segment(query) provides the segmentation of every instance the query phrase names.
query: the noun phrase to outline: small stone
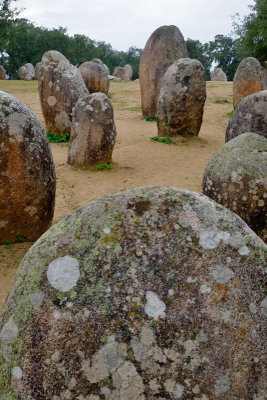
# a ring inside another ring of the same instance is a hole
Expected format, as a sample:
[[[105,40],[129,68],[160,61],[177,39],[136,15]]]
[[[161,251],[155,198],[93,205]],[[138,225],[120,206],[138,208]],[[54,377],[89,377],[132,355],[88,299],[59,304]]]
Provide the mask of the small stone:
[[[220,68],[215,68],[213,72],[211,77],[211,81],[222,81],[226,82],[227,81],[227,77],[223,70]]]

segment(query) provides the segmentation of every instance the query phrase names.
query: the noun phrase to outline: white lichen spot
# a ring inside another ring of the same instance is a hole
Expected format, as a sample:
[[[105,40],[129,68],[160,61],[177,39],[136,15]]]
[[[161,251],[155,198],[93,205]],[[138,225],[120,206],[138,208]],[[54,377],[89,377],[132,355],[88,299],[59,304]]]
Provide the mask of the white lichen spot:
[[[221,240],[225,243],[227,244],[229,242],[230,234],[229,232],[225,232],[217,230],[213,230],[211,229],[212,230],[201,231],[199,235],[199,245],[203,248],[209,250],[216,248],[219,244]]]
[[[36,214],[38,210],[37,209],[37,208],[32,206],[28,206],[24,208],[24,211],[28,213],[31,217]]]
[[[257,312],[257,307],[255,303],[250,303],[249,305],[249,309],[252,314],[256,314]]]
[[[13,113],[8,116],[8,120],[9,134],[18,142],[22,142],[24,139],[24,129],[26,126],[27,122],[27,118],[25,114],[21,113]]]
[[[164,384],[165,390],[175,399],[177,399],[182,398],[184,391],[184,386],[178,383],[171,379],[167,379],[165,383]]]
[[[233,271],[229,268],[223,265],[217,265],[213,271],[212,270],[212,275],[215,281],[219,283],[224,284],[230,281],[235,275]]]
[[[238,251],[239,254],[242,255],[247,255],[249,254],[249,250],[247,246],[243,245],[245,246],[240,247]]]
[[[12,370],[12,377],[16,379],[21,380],[23,375],[23,371],[22,370],[19,366],[15,366]]]
[[[111,232],[110,228],[107,227],[103,229],[103,231],[105,234],[109,234]]]
[[[169,289],[168,292],[169,297],[170,296],[174,296],[174,290],[173,289]]]
[[[2,343],[9,342],[13,342],[16,338],[18,334],[18,328],[16,324],[15,323],[13,316],[11,316],[7,322],[4,325],[0,333],[0,342]]]
[[[228,323],[230,319],[231,316],[231,312],[228,310],[224,311],[221,312],[221,317],[224,323]]]
[[[31,301],[31,303],[34,309],[36,310],[40,309],[40,307],[43,301],[43,296],[44,298],[43,292],[41,290],[37,289],[34,293],[29,296]]]
[[[153,345],[151,344],[155,343],[155,336],[153,330],[146,326],[144,326],[141,331],[140,339],[141,343],[142,343],[148,346]]]
[[[49,81],[49,84],[48,84],[51,89],[53,85],[53,82],[51,81]]]
[[[49,282],[52,287],[63,292],[67,292],[75,286],[80,276],[79,264],[78,260],[72,257],[68,256],[63,256],[65,257],[60,257],[54,260],[49,264],[47,272],[47,277]]]
[[[0,222],[0,228],[1,228],[5,227],[8,223],[8,221],[2,220]]]
[[[146,294],[146,298],[147,302],[145,306],[145,310],[146,314],[156,320],[160,317],[163,318],[166,316],[165,312],[166,306],[164,302],[160,300],[157,294],[151,291],[147,291]]]
[[[201,342],[205,342],[204,343],[208,341],[208,338],[204,331],[205,330],[201,330],[197,335],[196,337],[197,341]]]
[[[200,293],[204,294],[207,293],[211,293],[211,288],[206,285],[207,284],[202,284],[200,288]]]
[[[225,393],[230,389],[231,383],[230,379],[228,375],[220,375],[216,380],[214,388],[215,388],[215,394],[216,396],[220,396]]]
[[[267,296],[261,303],[260,305],[261,313],[263,316],[267,317]]]
[[[55,96],[50,96],[47,98],[47,102],[49,106],[53,107],[57,102],[57,100]]]

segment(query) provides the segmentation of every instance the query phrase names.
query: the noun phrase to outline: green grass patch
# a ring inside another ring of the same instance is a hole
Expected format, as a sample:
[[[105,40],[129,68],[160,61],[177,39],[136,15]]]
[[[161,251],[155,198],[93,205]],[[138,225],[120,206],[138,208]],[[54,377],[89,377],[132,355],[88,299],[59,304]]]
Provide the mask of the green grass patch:
[[[54,134],[50,132],[47,132],[47,137],[49,141],[49,142],[54,143],[58,143],[67,142],[69,140],[70,134],[69,132],[65,133],[62,135]]]
[[[151,137],[150,140],[154,142],[158,142],[170,145],[171,144],[177,145],[178,144],[169,137],[169,136],[165,138],[157,137],[159,136],[153,136],[155,137]]]
[[[137,112],[141,112],[141,106],[138,106],[134,107],[127,107],[127,110]]]
[[[91,171],[100,171],[107,170],[111,171],[114,167],[115,166],[111,163],[100,163],[95,166],[91,168]]]
[[[148,121],[149,122],[155,122],[157,120],[157,116],[155,115],[151,115],[153,116],[144,116],[144,120]]]
[[[234,111],[234,110],[231,111],[226,114],[226,115],[230,117],[231,116],[233,115]]]

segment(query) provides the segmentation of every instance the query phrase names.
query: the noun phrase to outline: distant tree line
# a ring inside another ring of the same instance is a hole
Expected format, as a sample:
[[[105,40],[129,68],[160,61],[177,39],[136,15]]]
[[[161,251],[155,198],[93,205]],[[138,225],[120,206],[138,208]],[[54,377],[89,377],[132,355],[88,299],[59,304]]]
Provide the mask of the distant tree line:
[[[131,46],[128,51],[115,51],[110,44],[102,41],[94,41],[85,35],[77,34],[73,36],[69,36],[66,28],[61,27],[52,29],[36,26],[26,19],[18,18],[19,10],[11,8],[11,4],[17,0],[0,0],[0,64],[4,66],[10,78],[16,79],[18,68],[28,62],[34,65],[41,60],[43,53],[51,49],[58,50],[68,58],[71,63],[77,66],[94,58],[99,58],[109,67],[111,74],[116,66],[133,65],[133,79],[138,78],[139,62],[143,50]],[[228,80],[232,80],[238,64],[244,57],[253,56],[263,63],[267,53],[267,0],[255,0],[255,4],[251,6],[252,12],[242,20],[236,16],[234,23],[234,35],[216,35],[213,41],[203,44],[199,40],[187,39],[188,57],[198,59],[203,65],[206,72],[207,80],[209,80],[212,66],[220,67],[227,74]]]

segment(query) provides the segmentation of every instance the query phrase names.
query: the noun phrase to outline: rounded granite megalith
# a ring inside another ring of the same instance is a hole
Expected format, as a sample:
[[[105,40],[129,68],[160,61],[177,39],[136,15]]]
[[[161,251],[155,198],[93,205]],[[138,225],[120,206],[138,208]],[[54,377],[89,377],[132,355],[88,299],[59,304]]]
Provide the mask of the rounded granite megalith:
[[[97,58],[93,58],[91,61],[96,63],[102,66],[103,66],[106,71],[108,75],[110,75],[110,71],[107,65],[105,64],[104,64],[102,60]]]
[[[158,99],[163,78],[166,71],[174,62],[180,58],[188,57],[186,45],[183,35],[177,27],[173,25],[168,26],[161,26],[154,31],[148,40],[145,47],[140,60],[139,71],[139,80],[141,92],[141,98],[142,112],[143,116],[151,116],[157,114]]]
[[[227,77],[223,70],[220,68],[215,68],[211,77],[211,81],[227,81]]]
[[[64,55],[57,51],[52,50],[45,53],[44,54],[38,69],[38,85],[41,107],[45,122],[46,130],[54,134],[62,135],[71,131],[72,111],[78,99],[89,93],[79,70],[68,61]]]
[[[260,63],[256,58],[252,57],[248,57],[243,60],[239,65],[235,73],[233,81],[233,104],[235,109],[240,101],[245,97],[249,95],[267,88],[263,88],[263,71],[262,67]]]
[[[34,244],[19,267],[14,284],[5,303],[0,322],[0,385],[3,399],[116,400],[208,399],[213,400],[263,399],[265,382],[264,365],[266,302],[263,291],[265,245],[238,216],[202,195],[174,188],[158,186],[133,189],[96,201],[75,211],[50,229]]]
[[[30,81],[35,79],[35,70],[34,66],[30,63],[26,63],[26,64],[18,69],[18,78],[19,80],[23,80]]]
[[[124,80],[124,76],[125,72],[123,67],[117,66],[114,68],[113,75],[114,76],[119,79]]]
[[[0,92],[0,243],[24,240],[33,241],[39,238],[50,226],[52,221],[54,210],[56,183],[55,169],[49,145],[44,127],[31,109],[18,99],[4,92]]]
[[[109,79],[107,71],[104,66],[103,66],[99,63],[94,62],[92,61],[88,61],[90,62],[85,62],[79,66],[79,70],[81,74],[89,93],[101,92],[107,94],[109,89]]]
[[[187,58],[183,58],[178,60],[168,68],[164,76],[159,97],[157,118],[158,136],[162,137],[175,136],[187,134],[197,136],[201,127],[206,97],[206,81],[204,68],[198,60]]]
[[[6,80],[6,72],[4,68],[0,65],[0,80]]]
[[[203,183],[203,193],[212,199],[238,214],[263,240],[267,241],[266,218],[266,201],[267,179],[267,139],[254,133],[249,132],[241,135],[229,141],[212,156],[207,165],[204,172]]]
[[[267,138],[267,89],[247,96],[241,100],[232,116],[229,121],[226,131],[226,142],[243,133],[248,132],[252,132]]]
[[[69,144],[68,153],[68,164],[78,167],[84,167],[89,168],[101,163],[110,163],[112,160],[112,153],[116,137],[116,129],[114,121],[113,107],[108,97],[103,93],[98,92],[79,99],[73,111],[73,122]]]

